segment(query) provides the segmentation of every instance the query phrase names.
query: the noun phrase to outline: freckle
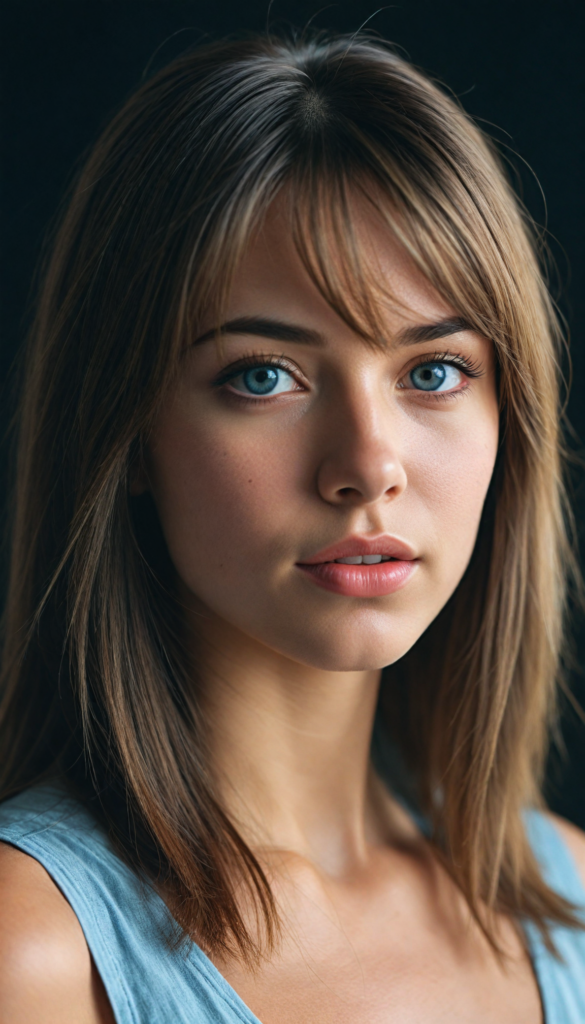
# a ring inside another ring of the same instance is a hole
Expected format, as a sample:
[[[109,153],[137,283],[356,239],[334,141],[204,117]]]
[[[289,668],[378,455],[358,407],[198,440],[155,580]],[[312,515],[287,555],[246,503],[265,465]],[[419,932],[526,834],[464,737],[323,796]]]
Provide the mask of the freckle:
[[[252,483],[252,479],[250,479],[249,478],[248,483]]]

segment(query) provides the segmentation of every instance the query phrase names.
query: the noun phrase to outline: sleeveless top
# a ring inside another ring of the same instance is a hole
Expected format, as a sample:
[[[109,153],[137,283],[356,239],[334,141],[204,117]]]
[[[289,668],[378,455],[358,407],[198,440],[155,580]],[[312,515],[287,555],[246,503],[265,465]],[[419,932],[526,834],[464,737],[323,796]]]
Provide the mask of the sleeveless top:
[[[105,833],[88,811],[56,785],[41,785],[28,790],[0,806],[0,839],[22,850],[40,862],[68,900],[77,917],[106,990],[117,1024],[261,1024],[200,948],[190,940],[174,951],[167,940],[173,932],[173,922],[163,900],[116,855]],[[529,923],[525,927],[530,952],[541,995],[546,1024],[585,1024],[585,931],[553,925],[552,933],[559,957],[549,953],[537,929]],[[533,810],[525,815],[529,838],[549,886],[582,908],[585,926],[585,892],[572,857],[551,820]]]

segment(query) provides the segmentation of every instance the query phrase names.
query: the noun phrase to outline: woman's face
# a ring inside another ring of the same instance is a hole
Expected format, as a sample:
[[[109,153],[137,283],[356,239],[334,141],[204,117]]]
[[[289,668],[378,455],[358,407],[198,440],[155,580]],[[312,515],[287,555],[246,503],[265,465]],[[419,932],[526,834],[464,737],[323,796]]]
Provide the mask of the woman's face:
[[[366,221],[360,230],[398,302],[386,314],[386,346],[381,350],[367,345],[333,312],[308,277],[276,211],[250,246],[237,276],[227,314],[221,354],[213,337],[193,341],[177,383],[156,423],[149,454],[148,477],[172,560],[184,584],[217,626],[233,629],[300,663],[340,671],[380,668],[397,660],[413,645],[453,593],[470,559],[495,459],[498,440],[498,413],[492,344],[469,329],[431,287],[396,241]]]

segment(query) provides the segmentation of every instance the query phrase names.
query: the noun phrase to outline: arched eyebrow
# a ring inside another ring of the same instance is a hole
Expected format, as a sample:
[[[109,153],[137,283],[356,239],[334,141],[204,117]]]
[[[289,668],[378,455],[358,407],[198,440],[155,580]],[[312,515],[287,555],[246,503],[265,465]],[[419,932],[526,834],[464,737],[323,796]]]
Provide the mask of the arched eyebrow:
[[[396,342],[399,346],[417,344],[435,340],[465,331],[474,331],[472,325],[462,317],[452,317],[430,324],[426,324],[405,328],[397,337]]]
[[[192,345],[199,345],[219,335],[234,334],[253,335],[279,341],[312,345],[322,347],[326,345],[326,338],[322,333],[310,328],[270,318],[254,317],[242,317],[228,321],[217,328],[210,329],[195,340]],[[471,324],[461,317],[450,317],[437,322],[418,325],[403,329],[393,341],[399,347],[414,345],[443,338],[459,332],[473,330]]]
[[[219,335],[232,334],[240,334],[260,336],[273,340],[321,346],[326,344],[325,337],[318,331],[299,325],[292,324],[274,319],[257,317],[242,317],[225,322],[218,328],[212,328],[195,340],[194,345],[199,345]]]

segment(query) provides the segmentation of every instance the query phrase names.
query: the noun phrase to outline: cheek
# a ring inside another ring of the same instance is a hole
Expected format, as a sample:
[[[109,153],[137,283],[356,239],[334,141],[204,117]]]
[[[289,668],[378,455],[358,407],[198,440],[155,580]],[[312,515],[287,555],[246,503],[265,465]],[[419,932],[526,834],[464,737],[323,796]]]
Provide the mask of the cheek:
[[[456,584],[466,568],[473,549],[485,499],[493,472],[498,446],[498,415],[496,406],[491,404],[479,416],[469,417],[463,429],[445,429],[421,441],[413,455],[409,482],[418,499],[419,513],[424,521],[423,532],[429,543],[429,561],[450,585]]]
[[[260,553],[266,557],[267,547],[278,545],[287,532],[283,517],[294,505],[296,490],[293,450],[272,433],[267,440],[266,432],[225,429],[204,430],[201,424],[170,416],[160,424],[151,458],[150,474],[157,506],[171,555],[179,573],[187,584],[195,589],[210,570],[221,569],[226,575],[238,567],[258,566]]]
[[[170,554],[183,583],[209,608],[250,634],[301,661],[338,669],[387,665],[405,652],[438,613],[460,581],[471,555],[497,451],[498,431],[497,408],[468,405],[457,416],[436,414],[433,419],[396,418],[392,424],[407,477],[406,490],[383,510],[382,526],[412,542],[422,555],[422,563],[411,584],[374,609],[340,605],[318,592],[306,592],[290,572],[307,534],[322,524],[330,513],[311,493],[311,476],[317,461],[318,446],[308,427],[291,417],[268,423],[260,416],[237,421],[227,415],[194,417],[179,410],[160,418],[148,472]]]

